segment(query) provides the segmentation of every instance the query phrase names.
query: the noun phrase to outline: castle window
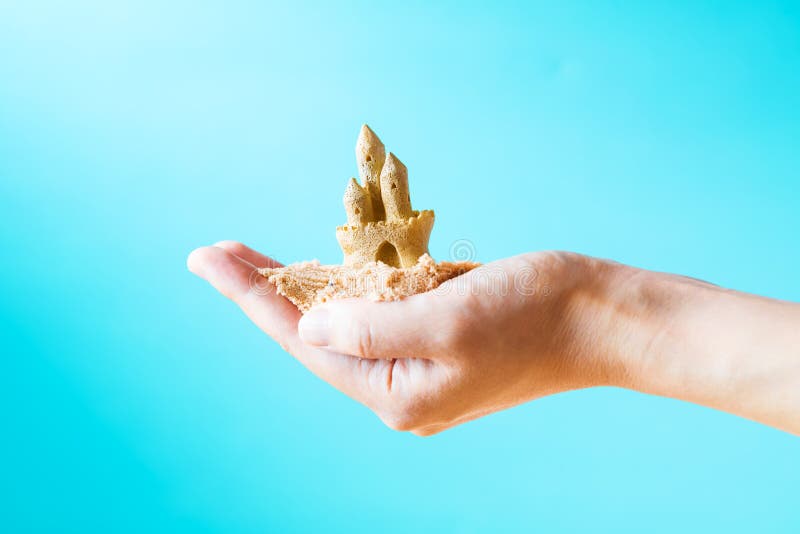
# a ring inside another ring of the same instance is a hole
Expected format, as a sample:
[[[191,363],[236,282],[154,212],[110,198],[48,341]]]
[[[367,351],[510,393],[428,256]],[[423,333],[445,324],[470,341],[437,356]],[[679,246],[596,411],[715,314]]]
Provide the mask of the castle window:
[[[391,189],[396,189],[397,187],[396,183],[393,182],[391,185]]]
[[[396,248],[391,243],[384,241],[379,247],[376,253],[375,260],[382,262],[390,266],[397,267],[401,267],[399,256]]]
[[[361,212],[360,208],[356,207],[354,210],[355,214],[357,215],[361,213]]]

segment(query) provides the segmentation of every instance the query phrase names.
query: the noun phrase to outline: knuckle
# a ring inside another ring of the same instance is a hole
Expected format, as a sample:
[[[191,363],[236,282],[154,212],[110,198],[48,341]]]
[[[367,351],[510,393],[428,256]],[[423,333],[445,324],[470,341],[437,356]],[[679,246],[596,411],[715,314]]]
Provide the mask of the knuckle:
[[[413,431],[416,427],[412,419],[399,415],[392,415],[387,417],[382,417],[382,420],[386,426],[393,430],[400,432],[408,432]]]
[[[351,323],[351,329],[355,334],[355,338],[356,346],[354,347],[358,356],[365,358],[372,358],[374,355],[374,338],[372,328],[368,320],[356,319]]]
[[[401,432],[412,432],[420,428],[420,418],[418,414],[407,405],[400,405],[380,416],[383,423],[388,427],[393,430]]]

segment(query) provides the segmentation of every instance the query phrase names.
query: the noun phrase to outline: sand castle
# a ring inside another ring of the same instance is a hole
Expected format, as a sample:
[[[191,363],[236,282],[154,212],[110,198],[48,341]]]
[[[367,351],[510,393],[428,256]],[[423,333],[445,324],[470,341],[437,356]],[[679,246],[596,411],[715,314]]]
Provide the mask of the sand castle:
[[[346,188],[343,200],[348,223],[336,228],[336,236],[344,255],[343,265],[322,265],[317,261],[297,263],[285,267],[260,269],[260,273],[276,286],[278,293],[286,297],[304,312],[316,304],[337,298],[366,297],[375,300],[394,300],[433,289],[445,281],[468,271],[480,264],[468,261],[436,263],[428,253],[428,243],[434,221],[434,212],[430,210],[412,211],[406,166],[391,152],[387,155],[383,143],[367,125],[363,125],[356,146],[356,156],[361,184],[352,177]]]
[[[408,182],[408,172],[406,167],[391,151],[387,156],[383,143],[367,125],[363,125],[356,146],[356,157],[362,186],[352,177],[344,194],[344,205],[348,220],[347,225],[337,227],[336,235],[344,254],[344,265],[359,267],[372,261],[380,261],[387,265],[395,267],[412,267],[422,255],[428,253],[428,243],[434,220],[434,214],[432,210],[412,211]]]

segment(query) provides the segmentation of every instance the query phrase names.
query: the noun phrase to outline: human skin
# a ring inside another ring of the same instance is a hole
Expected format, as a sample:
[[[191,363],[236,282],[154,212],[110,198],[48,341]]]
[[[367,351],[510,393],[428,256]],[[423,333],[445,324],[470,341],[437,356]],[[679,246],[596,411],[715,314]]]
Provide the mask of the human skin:
[[[800,304],[769,299],[725,289],[690,278],[644,270],[609,261],[565,252],[530,253],[486,264],[431,291],[394,302],[373,302],[361,299],[337,300],[317,306],[304,315],[260,278],[255,268],[280,264],[239,243],[226,241],[192,251],[187,261],[189,269],[239,305],[251,320],[316,375],[374,411],[389,428],[427,436],[476,418],[547,395],[594,386],[615,386],[696,403],[742,416],[796,434],[800,434]]]

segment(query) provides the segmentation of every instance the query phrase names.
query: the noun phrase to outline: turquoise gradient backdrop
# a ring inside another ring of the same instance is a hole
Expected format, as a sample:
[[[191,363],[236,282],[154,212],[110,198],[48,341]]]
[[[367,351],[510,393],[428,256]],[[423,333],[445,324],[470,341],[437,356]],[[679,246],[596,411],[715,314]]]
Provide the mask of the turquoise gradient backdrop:
[[[800,440],[758,424],[689,404],[607,388],[564,394],[506,411],[427,439],[389,431],[369,411],[320,382],[247,321],[237,308],[184,269],[191,248],[224,239],[239,239],[284,261],[341,259],[332,228],[345,219],[339,198],[355,166],[353,149],[360,123],[368,122],[409,167],[415,204],[438,212],[430,251],[444,259],[453,240],[469,238],[482,262],[534,249],[569,249],[658,270],[681,272],[737,289],[800,301],[800,8],[796,2],[569,2],[520,3],[424,2],[309,4],[232,1],[43,1],[0,2],[0,348],[2,352],[2,526],[4,532],[52,531],[87,532],[439,531],[800,532]]]

